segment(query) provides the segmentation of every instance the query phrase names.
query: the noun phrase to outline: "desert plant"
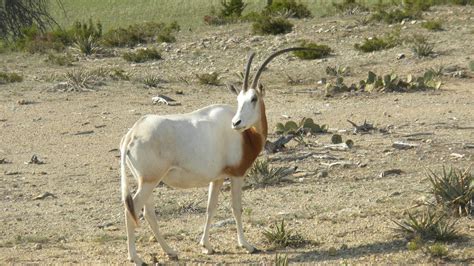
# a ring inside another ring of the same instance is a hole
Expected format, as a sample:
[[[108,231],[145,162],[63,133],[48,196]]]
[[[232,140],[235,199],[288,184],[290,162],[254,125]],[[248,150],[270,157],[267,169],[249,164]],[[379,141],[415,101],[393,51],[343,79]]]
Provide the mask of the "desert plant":
[[[424,240],[436,240],[445,241],[454,239],[458,237],[458,233],[455,227],[456,221],[451,222],[447,219],[445,215],[441,214],[437,214],[433,212],[429,211],[425,211],[418,217],[409,213],[407,218],[399,222],[393,221],[398,227],[396,229],[407,237],[411,239],[418,237]]]
[[[9,38],[18,39],[23,36],[23,29],[31,27],[34,25],[40,33],[44,33],[50,27],[57,24],[48,11],[48,0],[38,0],[34,1],[26,0],[11,0],[7,1],[2,1],[0,5],[0,37],[3,39]]]
[[[63,91],[91,91],[95,90],[97,86],[103,85],[103,78],[99,76],[92,71],[90,71],[83,69],[78,69],[70,71],[65,73],[64,77],[66,81],[66,87]]]
[[[288,257],[287,255],[283,255],[276,253],[275,256],[275,264],[273,265],[278,266],[288,266]]]
[[[410,8],[407,6],[398,7],[394,8],[387,8],[387,6],[380,6],[372,13],[371,20],[382,21],[388,24],[392,24],[399,23],[405,20],[417,19],[421,18],[421,14],[422,10],[419,8]]]
[[[23,81],[23,77],[17,73],[3,72],[0,71],[0,85],[5,84],[19,82]]]
[[[331,142],[334,144],[338,144],[343,142],[342,137],[341,135],[337,134],[333,134],[331,138]]]
[[[368,7],[363,4],[362,4],[355,0],[345,0],[340,3],[333,3],[333,7],[339,12],[346,14],[354,14],[358,12],[364,11],[368,11],[369,10]]]
[[[408,41],[410,44],[411,48],[415,55],[419,58],[430,56],[433,52],[434,46],[434,44],[428,42],[427,38],[425,36],[421,35],[415,35]]]
[[[260,16],[252,25],[252,30],[253,34],[268,35],[272,35],[285,34],[291,32],[293,28],[293,24],[288,20],[284,18],[280,17]]]
[[[470,71],[474,72],[474,60],[471,60],[469,63],[469,67]]]
[[[327,66],[325,70],[326,74],[330,76],[341,77],[345,76],[349,76],[351,74],[351,70],[350,67],[338,66],[333,67],[329,66]]]
[[[451,167],[448,172],[443,166],[443,170],[441,174],[437,174],[432,171],[428,171],[428,177],[432,185],[431,191],[439,204],[441,204],[449,209],[454,211],[459,215],[469,215],[474,209],[474,178],[471,173],[469,168],[465,170],[462,170]]]
[[[283,177],[287,176],[286,175],[287,168],[281,167],[271,167],[267,159],[259,159],[254,162],[247,175],[246,182],[247,187],[257,188],[264,187],[277,184],[281,182]]]
[[[429,30],[434,31],[441,31],[443,30],[442,23],[440,20],[428,20],[428,21],[421,23],[421,27],[422,27]]]
[[[11,47],[16,50],[24,51],[32,53],[44,53],[52,50],[59,51],[64,50],[65,46],[61,39],[57,37],[56,33],[60,32],[59,30],[54,32],[41,32],[36,25],[31,25],[33,26],[27,28],[23,28],[21,37],[17,38]]]
[[[126,61],[138,63],[142,63],[148,61],[154,60],[158,60],[162,59],[160,52],[155,48],[148,48],[144,49],[140,49],[136,51],[132,52],[127,52],[123,54],[123,57]]]
[[[264,14],[269,15],[278,15],[284,13],[291,14],[291,17],[298,18],[305,18],[313,16],[307,7],[307,6],[301,3],[298,3],[294,0],[276,0],[274,1],[269,1],[263,12]]]
[[[224,17],[239,17],[243,14],[242,13],[247,5],[242,1],[244,0],[228,0],[230,1],[225,0],[221,0],[221,8],[220,15]]]
[[[295,135],[302,134],[306,134],[310,133],[311,134],[326,133],[328,129],[328,125],[320,125],[314,123],[313,119],[309,118],[304,118],[298,123],[291,120],[286,122],[285,124],[281,123],[277,123],[275,129],[275,133],[281,135],[281,134],[288,135],[292,134]]]
[[[148,75],[150,76],[146,76],[143,80],[143,84],[144,84],[148,87],[150,87],[155,88],[159,86],[159,84],[163,82],[163,80],[158,77],[153,75]]]
[[[318,59],[328,56],[332,51],[330,47],[326,45],[322,45],[311,42],[305,40],[300,43],[301,48],[302,47],[310,48],[312,50],[294,51],[293,53],[295,56],[301,59],[307,60]]]
[[[364,42],[362,44],[358,44],[358,43],[354,45],[355,49],[356,49],[363,52],[371,52],[376,51],[393,48],[394,47],[400,44],[401,40],[400,39],[400,33],[399,29],[397,29],[393,31],[389,33],[388,33],[381,37],[377,37],[375,36],[371,38],[366,38]]]
[[[46,61],[52,64],[60,66],[72,66],[75,59],[72,55],[68,54],[56,54],[50,53],[47,58]]]
[[[263,234],[267,242],[275,248],[296,247],[301,245],[304,241],[303,237],[297,233],[294,233],[291,229],[287,229],[283,219],[280,223],[276,222],[268,230],[264,230]]]
[[[445,257],[447,254],[448,256],[448,251],[447,246],[441,243],[434,243],[434,244],[429,246],[427,250],[430,255],[436,257]]]
[[[102,24],[98,21],[95,25],[90,18],[89,22],[84,22],[84,23],[76,21],[73,26],[72,31],[74,36],[73,47],[75,50],[86,55],[89,55],[97,53],[102,50],[100,49],[98,42],[102,35]]]
[[[177,38],[173,35],[180,29],[179,25],[175,22],[168,25],[163,23],[151,22],[144,23],[131,25],[126,28],[118,28],[110,30],[103,35],[100,42],[107,47],[133,47],[139,44],[150,43],[155,41],[162,42],[175,42]]]
[[[211,72],[213,73],[196,74],[197,79],[198,77],[198,81],[200,84],[207,85],[211,85],[216,86],[220,85],[220,78],[218,73],[216,72]]]

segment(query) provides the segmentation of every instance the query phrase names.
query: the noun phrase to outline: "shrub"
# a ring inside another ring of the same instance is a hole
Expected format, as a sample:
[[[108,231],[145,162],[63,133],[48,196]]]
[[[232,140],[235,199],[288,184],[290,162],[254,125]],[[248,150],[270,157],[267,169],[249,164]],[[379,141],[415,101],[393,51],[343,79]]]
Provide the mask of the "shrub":
[[[20,82],[23,81],[23,77],[20,75],[16,73],[2,72],[0,72],[0,85],[10,83]]]
[[[131,62],[140,63],[152,60],[158,60],[162,59],[162,58],[159,52],[156,48],[150,48],[148,49],[140,49],[134,52],[127,52],[123,54],[123,58],[127,61]]]
[[[454,226],[456,222],[451,222],[447,220],[446,216],[433,213],[434,212],[426,211],[421,214],[421,217],[417,217],[409,213],[407,218],[400,222],[392,221],[398,226],[397,230],[403,234],[407,237],[411,239],[418,237],[424,240],[436,240],[445,241],[454,239],[459,237],[456,229]]]
[[[293,53],[295,56],[301,59],[307,60],[318,59],[328,56],[332,51],[332,50],[329,46],[325,45],[320,45],[312,42],[304,41],[301,43],[301,47],[311,48],[311,50],[295,51]]]
[[[76,70],[69,71],[65,73],[64,77],[66,81],[66,86],[62,91],[90,91],[95,90],[96,86],[104,85],[103,78],[96,74],[96,72],[83,69],[78,69]]]
[[[143,83],[145,86],[155,88],[159,86],[159,84],[163,82],[163,80],[158,77],[153,75],[148,75],[150,76],[146,76],[143,80]]]
[[[272,35],[285,34],[291,32],[293,28],[293,24],[286,19],[285,18],[277,17],[264,16],[260,16],[252,25],[252,30],[253,34],[268,35]]]
[[[255,162],[248,172],[248,177],[244,180],[246,180],[246,187],[259,188],[277,184],[281,182],[283,177],[285,177],[287,168],[279,167],[271,167],[266,159],[259,159],[255,161]]]
[[[288,14],[292,14],[289,16],[296,18],[305,18],[313,16],[307,7],[307,6],[301,3],[298,3],[294,0],[276,0],[274,1],[270,1],[270,4],[266,6],[264,11],[263,13],[267,15],[277,15],[286,13]]]
[[[14,46],[15,49],[32,53],[44,53],[53,50],[57,51],[61,51],[65,49],[65,44],[58,38],[54,32],[50,32],[42,33],[36,25],[32,25],[32,26],[28,28],[24,28],[22,31],[22,37],[15,41]]]
[[[349,14],[353,14],[357,12],[358,11],[368,11],[368,8],[364,5],[360,3],[355,0],[345,0],[341,3],[333,3],[333,5],[337,11],[342,13]]]
[[[429,56],[433,53],[434,45],[434,44],[428,42],[426,37],[425,37],[421,35],[414,35],[410,41],[412,50],[416,56],[420,58]]]
[[[400,23],[404,20],[408,19],[412,20],[413,19],[417,19],[421,18],[421,12],[418,10],[411,9],[397,8],[390,10],[379,8],[372,14],[371,19],[372,20],[378,21],[382,21],[388,24]]]
[[[398,30],[396,30],[382,37],[377,37],[375,36],[371,38],[366,38],[364,42],[361,44],[356,44],[354,45],[355,49],[364,52],[371,52],[376,51],[393,48],[393,47],[397,46],[400,42],[400,34]]]
[[[75,59],[69,54],[57,54],[50,53],[47,58],[46,61],[52,64],[60,66],[72,66]]]
[[[469,168],[463,171],[453,168],[451,168],[448,172],[444,167],[441,175],[435,173],[431,171],[428,174],[432,187],[431,191],[435,197],[438,203],[457,213],[459,215],[468,215],[474,208],[474,178],[470,172]]]
[[[74,43],[73,47],[78,51],[86,55],[95,54],[101,50],[98,44],[99,39],[102,37],[102,26],[100,22],[94,24],[90,18],[88,23],[75,22],[72,30],[74,37]]]
[[[216,86],[220,85],[220,81],[219,74],[216,72],[211,72],[213,73],[196,74],[196,78],[197,77],[200,84],[207,85],[212,85]]]
[[[291,230],[288,230],[285,226],[284,220],[282,220],[281,223],[276,222],[270,229],[264,230],[263,234],[266,239],[266,241],[270,244],[275,248],[295,247],[299,246],[304,243],[303,237],[299,234],[295,233]]]
[[[442,23],[440,20],[430,20],[425,22],[424,22],[420,25],[424,28],[433,31],[441,31],[443,30]]]
[[[440,243],[436,243],[428,247],[428,250],[429,254],[435,257],[443,257],[447,255],[448,255],[448,250],[446,246],[446,245]]]
[[[163,42],[175,42],[176,38],[174,35],[175,32],[179,31],[180,27],[176,22],[167,25],[163,23],[151,22],[131,25],[127,28],[121,28],[113,29],[104,34],[102,40],[102,44],[108,47],[133,47],[138,44],[149,43],[154,41]]]
[[[226,0],[221,0],[221,6],[220,16],[225,17],[239,17],[243,14],[242,13],[247,5],[241,0],[229,0],[229,2]]]

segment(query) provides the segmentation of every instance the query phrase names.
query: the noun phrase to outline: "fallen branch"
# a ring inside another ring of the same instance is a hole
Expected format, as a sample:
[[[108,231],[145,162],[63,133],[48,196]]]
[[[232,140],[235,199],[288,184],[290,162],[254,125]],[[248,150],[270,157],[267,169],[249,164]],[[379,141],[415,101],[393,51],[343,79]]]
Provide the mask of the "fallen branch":
[[[292,140],[295,136],[295,135],[291,134],[293,135],[288,135],[282,136],[274,142],[269,141],[267,140],[265,144],[265,148],[266,152],[271,154],[274,153],[275,153],[283,149],[285,144]]]

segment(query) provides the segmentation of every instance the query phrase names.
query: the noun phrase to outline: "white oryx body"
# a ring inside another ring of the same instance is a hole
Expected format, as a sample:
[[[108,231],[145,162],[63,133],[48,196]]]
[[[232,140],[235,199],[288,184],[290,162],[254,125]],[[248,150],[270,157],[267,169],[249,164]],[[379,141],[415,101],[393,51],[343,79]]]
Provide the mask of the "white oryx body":
[[[249,252],[255,252],[255,248],[245,240],[241,218],[242,209],[241,202],[241,192],[245,174],[263,148],[267,135],[267,123],[263,98],[263,88],[257,85],[259,78],[266,65],[276,56],[292,50],[308,50],[305,48],[288,48],[274,53],[265,60],[257,71],[250,88],[248,86],[249,71],[254,54],[250,55],[246,66],[242,90],[238,93],[234,87],[230,86],[231,91],[237,94],[237,109],[228,105],[211,105],[187,114],[165,115],[146,115],[139,119],[122,139],[120,147],[121,155],[121,170],[122,198],[126,208],[125,213],[127,230],[129,259],[138,264],[143,263],[136,253],[134,227],[138,225],[138,211],[144,210],[144,218],[149,224],[158,242],[169,256],[176,258],[178,254],[168,246],[159,231],[151,195],[155,187],[161,182],[176,188],[188,188],[209,186],[209,193],[206,222],[200,243],[203,247],[203,252],[210,254],[214,251],[209,242],[209,232],[211,220],[217,208],[218,194],[225,178],[229,177],[231,182],[232,210],[236,223],[238,244]],[[126,173],[126,164],[138,182],[138,189],[133,198],[130,194]]]

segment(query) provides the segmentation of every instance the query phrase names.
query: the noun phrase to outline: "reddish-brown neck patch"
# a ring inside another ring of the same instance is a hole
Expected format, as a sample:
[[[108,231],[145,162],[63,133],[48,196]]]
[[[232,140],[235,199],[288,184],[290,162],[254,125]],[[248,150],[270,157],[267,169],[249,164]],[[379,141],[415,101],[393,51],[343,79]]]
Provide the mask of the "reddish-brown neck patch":
[[[262,98],[260,101],[261,120],[254,126],[242,132],[242,157],[240,161],[237,165],[233,166],[228,166],[224,168],[223,172],[228,175],[236,177],[240,177],[244,176],[246,172],[251,166],[262,150],[266,141],[268,131],[266,115],[265,110],[265,106]]]

